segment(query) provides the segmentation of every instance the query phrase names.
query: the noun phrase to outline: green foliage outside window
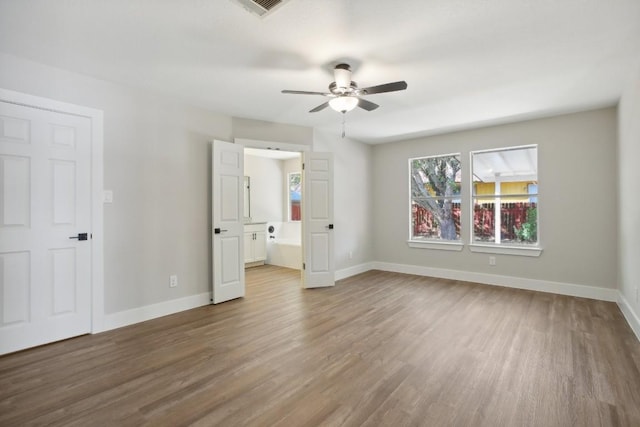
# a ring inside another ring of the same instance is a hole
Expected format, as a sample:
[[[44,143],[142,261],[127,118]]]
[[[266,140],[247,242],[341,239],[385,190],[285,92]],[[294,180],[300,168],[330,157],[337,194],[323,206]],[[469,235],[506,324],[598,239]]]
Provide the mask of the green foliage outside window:
[[[527,218],[526,223],[522,224],[520,228],[514,227],[514,231],[517,239],[522,242],[536,242],[537,238],[537,207],[530,207],[527,211]]]

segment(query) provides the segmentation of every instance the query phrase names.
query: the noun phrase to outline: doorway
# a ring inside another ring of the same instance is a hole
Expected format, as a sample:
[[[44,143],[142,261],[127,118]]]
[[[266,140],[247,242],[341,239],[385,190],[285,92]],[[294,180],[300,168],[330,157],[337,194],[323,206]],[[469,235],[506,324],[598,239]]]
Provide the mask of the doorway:
[[[273,143],[266,143],[262,141],[238,140],[233,143],[217,140],[213,140],[211,176],[212,188],[211,206],[212,218],[212,257],[213,279],[212,288],[214,304],[245,296],[244,241],[244,200],[248,198],[244,193],[244,148],[270,148]],[[303,201],[301,210],[302,272],[302,287],[307,288],[334,286],[335,282],[334,252],[333,195],[333,154],[308,151],[310,147],[293,144],[281,144],[280,150],[302,151],[302,188],[301,193]],[[251,238],[255,241],[257,232],[251,232]]]
[[[245,267],[250,268],[266,264],[302,271],[302,223],[301,219],[302,187],[302,165],[300,152],[260,149],[244,147],[245,199]]]

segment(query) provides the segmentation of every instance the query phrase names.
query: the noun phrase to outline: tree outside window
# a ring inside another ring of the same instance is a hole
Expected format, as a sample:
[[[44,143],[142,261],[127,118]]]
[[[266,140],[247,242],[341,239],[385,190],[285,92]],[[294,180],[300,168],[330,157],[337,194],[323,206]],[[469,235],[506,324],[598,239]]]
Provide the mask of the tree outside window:
[[[431,239],[436,240],[455,241],[460,240],[460,195],[461,187],[460,172],[461,168],[460,154],[445,155],[410,159],[411,207],[411,225],[410,240],[416,240]]]

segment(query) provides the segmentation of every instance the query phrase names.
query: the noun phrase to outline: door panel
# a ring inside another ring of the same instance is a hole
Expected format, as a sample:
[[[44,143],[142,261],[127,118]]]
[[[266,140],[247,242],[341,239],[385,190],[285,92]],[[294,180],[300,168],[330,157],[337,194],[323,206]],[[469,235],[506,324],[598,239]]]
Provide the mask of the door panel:
[[[76,311],[76,303],[75,299],[76,291],[76,281],[75,272],[77,268],[76,263],[76,253],[75,248],[66,248],[62,249],[56,249],[50,250],[50,257],[52,270],[51,274],[52,278],[53,296],[53,315],[72,313]]]
[[[310,153],[304,153],[303,184],[304,188],[303,211],[303,256],[305,267],[303,271],[304,287],[308,288],[332,286],[335,284],[334,274],[333,199],[333,161],[331,153]]]
[[[12,117],[10,111],[7,115],[3,114],[0,117],[0,142],[22,143],[26,144],[30,144],[30,121],[28,118]],[[6,108],[4,108],[5,112]]]
[[[239,205],[240,199],[238,196],[237,190],[240,184],[238,177],[226,175],[220,175],[221,185],[221,217],[221,221],[226,221],[235,222],[240,218],[239,211]]]
[[[328,187],[328,182],[324,180],[317,180],[317,179],[310,182],[311,191],[314,196],[310,200],[311,206],[310,219],[319,221],[328,220],[329,216],[328,196],[329,192]]]
[[[2,299],[2,305],[1,326],[13,325],[21,323],[29,322],[30,318],[30,277],[30,252],[17,252],[0,254],[0,287]]]
[[[244,237],[243,210],[244,151],[243,146],[221,141],[214,141],[212,153],[212,222],[214,230],[212,237],[213,267],[213,300],[214,304],[241,297],[245,295],[244,270]]]
[[[53,190],[53,214],[52,223],[55,225],[75,225],[75,200],[76,178],[75,162],[54,160],[50,162],[50,169],[52,172],[51,182]]]
[[[240,262],[238,255],[239,255],[240,239],[237,237],[230,237],[224,236],[221,237],[222,261],[222,287],[234,286],[233,285],[240,280],[239,270],[236,265]]]
[[[0,223],[2,227],[29,227],[30,217],[30,159],[25,157],[15,156],[0,156],[0,171],[2,174],[2,192],[0,196],[2,205],[1,219]]]
[[[311,264],[311,270],[318,273],[321,272],[329,272],[329,266],[328,249],[330,244],[329,233],[327,232],[320,233],[311,233],[311,242],[312,252],[310,266]]]
[[[91,242],[70,238],[82,233],[90,234],[91,194],[91,124],[88,118],[0,102],[0,203],[0,291],[2,298],[0,321],[0,354],[14,351],[91,332]]]

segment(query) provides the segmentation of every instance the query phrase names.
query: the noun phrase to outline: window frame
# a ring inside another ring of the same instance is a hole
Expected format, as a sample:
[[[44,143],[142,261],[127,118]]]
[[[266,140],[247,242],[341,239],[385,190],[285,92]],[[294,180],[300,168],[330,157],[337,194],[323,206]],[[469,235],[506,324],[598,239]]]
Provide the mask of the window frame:
[[[431,249],[454,251],[460,251],[464,248],[463,237],[463,225],[462,216],[464,201],[461,187],[459,194],[449,196],[437,196],[434,198],[444,198],[454,200],[459,200],[460,206],[460,231],[459,238],[455,240],[448,240],[424,237],[420,238],[414,237],[413,230],[413,204],[414,198],[412,192],[412,164],[414,160],[456,156],[460,163],[460,172],[461,174],[460,185],[463,185],[462,173],[463,165],[463,156],[462,152],[457,152],[453,153],[411,157],[408,160],[407,180],[408,186],[408,234],[407,245],[412,248]]]
[[[469,216],[469,250],[473,252],[538,257],[542,253],[539,200],[540,200],[539,185],[539,169],[538,165],[539,153],[540,148],[538,144],[529,144],[525,145],[504,147],[480,150],[473,150],[469,151],[469,167],[470,171],[469,176],[469,203],[471,207],[471,213]],[[482,195],[478,196],[474,194],[474,178],[475,174],[473,166],[474,154],[478,154],[494,152],[508,151],[529,148],[536,148],[536,180],[537,190],[535,194],[514,194],[504,195],[504,198],[519,196],[536,197],[536,225],[537,235],[535,244],[522,244],[511,242],[505,243],[483,242],[475,242],[475,237],[474,222],[475,202],[477,198],[491,198],[496,201],[501,200],[501,195]]]

